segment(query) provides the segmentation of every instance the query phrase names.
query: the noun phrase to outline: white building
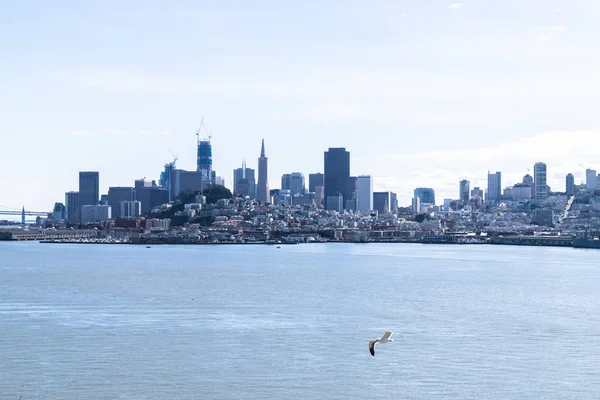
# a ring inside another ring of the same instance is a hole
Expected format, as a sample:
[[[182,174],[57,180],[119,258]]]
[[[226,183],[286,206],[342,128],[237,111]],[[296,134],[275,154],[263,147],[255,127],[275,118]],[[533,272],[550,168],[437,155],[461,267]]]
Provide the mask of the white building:
[[[532,196],[532,191],[531,186],[527,184],[519,183],[520,184],[515,184],[512,189],[512,200],[516,201],[531,200]]]
[[[594,191],[598,188],[597,184],[598,180],[597,175],[597,171],[589,168],[586,171],[586,189],[589,191]]]
[[[417,214],[419,213],[421,208],[420,199],[419,197],[414,197],[412,200],[412,209],[413,213]]]
[[[84,224],[111,219],[111,206],[107,205],[85,205],[81,207],[81,223]]]
[[[373,179],[371,175],[360,175],[357,177],[358,181],[358,212],[368,212],[373,210]]]
[[[120,207],[120,213],[119,215],[123,218],[129,218],[138,217],[142,215],[141,210],[141,201],[123,201],[119,203]]]

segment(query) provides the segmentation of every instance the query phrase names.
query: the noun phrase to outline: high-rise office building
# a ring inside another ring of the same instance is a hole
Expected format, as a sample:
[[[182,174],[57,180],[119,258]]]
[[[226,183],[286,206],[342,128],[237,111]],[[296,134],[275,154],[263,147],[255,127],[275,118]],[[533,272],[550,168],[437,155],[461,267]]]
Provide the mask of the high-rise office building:
[[[374,210],[378,211],[378,213],[382,214],[390,212],[390,206],[391,198],[389,190],[388,192],[373,192],[373,204]]]
[[[309,174],[309,192],[313,193],[316,192],[316,187],[319,186],[323,187],[324,185],[324,175],[321,173],[312,173],[314,174]]]
[[[534,191],[533,196],[535,201],[541,202],[546,200],[548,196],[547,177],[547,168],[545,163],[541,162],[534,163]]]
[[[136,200],[141,203],[141,210],[143,215],[147,214],[154,208],[169,202],[169,195],[170,191],[157,185],[155,181],[148,181],[144,179],[135,180],[135,185],[134,187]],[[177,174],[178,170],[174,170],[175,173],[171,181],[171,185],[177,185],[180,180]],[[198,176],[200,176],[200,172],[190,171]],[[178,196],[182,190],[178,192],[176,192]],[[181,185],[176,187],[180,189]]]
[[[292,195],[303,194],[306,192],[305,183],[305,178],[303,174],[299,172],[294,172],[290,174],[286,174],[282,175],[281,184],[281,190],[290,190]]]
[[[233,173],[233,193],[243,196],[247,196],[251,198],[256,198],[256,190],[255,169],[247,168],[245,160],[240,168],[235,169]]]
[[[462,204],[466,204],[469,202],[470,198],[470,182],[467,180],[461,180],[459,186],[459,199]]]
[[[586,190],[594,192],[597,188],[597,171],[593,169],[588,168],[586,171]]]
[[[418,197],[420,200],[420,204],[426,204],[435,205],[435,193],[434,189],[430,188],[416,188],[414,191],[414,197]]]
[[[74,224],[79,224],[80,222],[81,209],[79,201],[79,192],[73,191],[65,193],[65,218],[69,223]]]
[[[111,207],[111,214],[113,218],[117,218],[122,217],[120,203],[127,201],[132,201],[136,200],[135,189],[132,187],[109,187],[108,196],[108,203]]]
[[[121,201],[119,204],[119,211],[118,216],[112,215],[112,218],[129,218],[140,217],[142,214],[141,206],[141,202],[133,200],[135,201]],[[111,206],[111,215],[113,210]]]
[[[394,214],[397,214],[398,212],[398,205],[397,194],[394,192],[390,192],[390,212]]]
[[[476,198],[479,200],[483,200],[484,196],[484,191],[478,187],[474,187],[472,191],[471,189],[471,198]]]
[[[363,212],[369,212],[374,210],[373,205],[373,180],[371,175],[360,175],[357,177],[358,195],[358,211]]]
[[[268,179],[268,159],[265,154],[264,138],[262,139],[261,150],[261,154],[258,160],[258,178],[257,187],[256,200],[260,202],[270,202],[269,188]]]
[[[325,202],[327,206],[330,205],[329,197],[335,198],[342,196],[342,207],[346,205],[346,200],[352,200],[354,191],[352,187],[352,183],[350,175],[350,153],[344,148],[330,148],[324,154],[324,182]],[[333,199],[331,204],[339,205],[339,200]]]
[[[197,139],[197,172],[201,172],[202,178],[202,190],[208,186],[213,180],[212,146],[211,144],[210,137],[205,139],[200,139],[200,129],[197,132],[198,141]],[[179,194],[177,193],[175,196]]]
[[[494,204],[498,204],[500,202],[502,193],[501,178],[501,172],[491,173],[488,172],[488,185],[487,198],[485,199],[486,203]]]
[[[99,184],[99,172],[79,172],[79,200],[80,206],[89,205],[98,205],[100,197]]]
[[[568,173],[566,177],[566,194],[569,196],[571,196],[575,194],[575,184],[574,177],[572,173]]]

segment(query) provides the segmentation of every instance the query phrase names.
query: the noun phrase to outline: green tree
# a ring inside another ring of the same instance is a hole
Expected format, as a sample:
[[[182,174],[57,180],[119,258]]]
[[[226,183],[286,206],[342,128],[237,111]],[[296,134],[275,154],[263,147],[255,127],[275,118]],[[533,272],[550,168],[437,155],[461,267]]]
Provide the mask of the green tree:
[[[176,201],[181,202],[179,203],[185,204],[194,203],[195,201],[196,192],[195,192],[190,189],[187,189],[183,191],[177,196]]]
[[[419,223],[423,222],[425,220],[426,216],[425,214],[420,213],[415,216],[415,221]]]
[[[216,203],[219,199],[228,199],[232,198],[232,194],[230,190],[225,187],[221,185],[209,185],[202,193],[206,198],[207,204],[212,204]]]

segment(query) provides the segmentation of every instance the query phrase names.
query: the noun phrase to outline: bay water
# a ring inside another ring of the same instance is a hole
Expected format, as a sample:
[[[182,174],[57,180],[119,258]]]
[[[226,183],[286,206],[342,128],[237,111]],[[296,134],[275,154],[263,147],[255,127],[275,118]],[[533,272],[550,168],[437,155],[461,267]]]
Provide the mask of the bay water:
[[[151,246],[48,244],[28,242],[0,242],[0,399],[198,399],[597,399],[600,395],[600,251],[584,249],[471,245],[362,244],[309,244],[284,246],[242,245]],[[376,346],[375,358],[369,354],[368,341],[382,335],[392,329],[394,342]]]

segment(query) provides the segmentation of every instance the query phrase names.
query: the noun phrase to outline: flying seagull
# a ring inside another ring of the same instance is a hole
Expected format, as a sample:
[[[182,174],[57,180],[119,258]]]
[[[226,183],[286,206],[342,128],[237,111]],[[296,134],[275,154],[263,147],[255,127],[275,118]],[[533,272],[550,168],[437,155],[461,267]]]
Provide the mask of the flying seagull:
[[[375,344],[378,343],[382,344],[385,343],[389,342],[393,342],[393,339],[389,339],[393,333],[393,332],[388,331],[380,338],[369,341],[369,351],[374,358],[375,354]]]

